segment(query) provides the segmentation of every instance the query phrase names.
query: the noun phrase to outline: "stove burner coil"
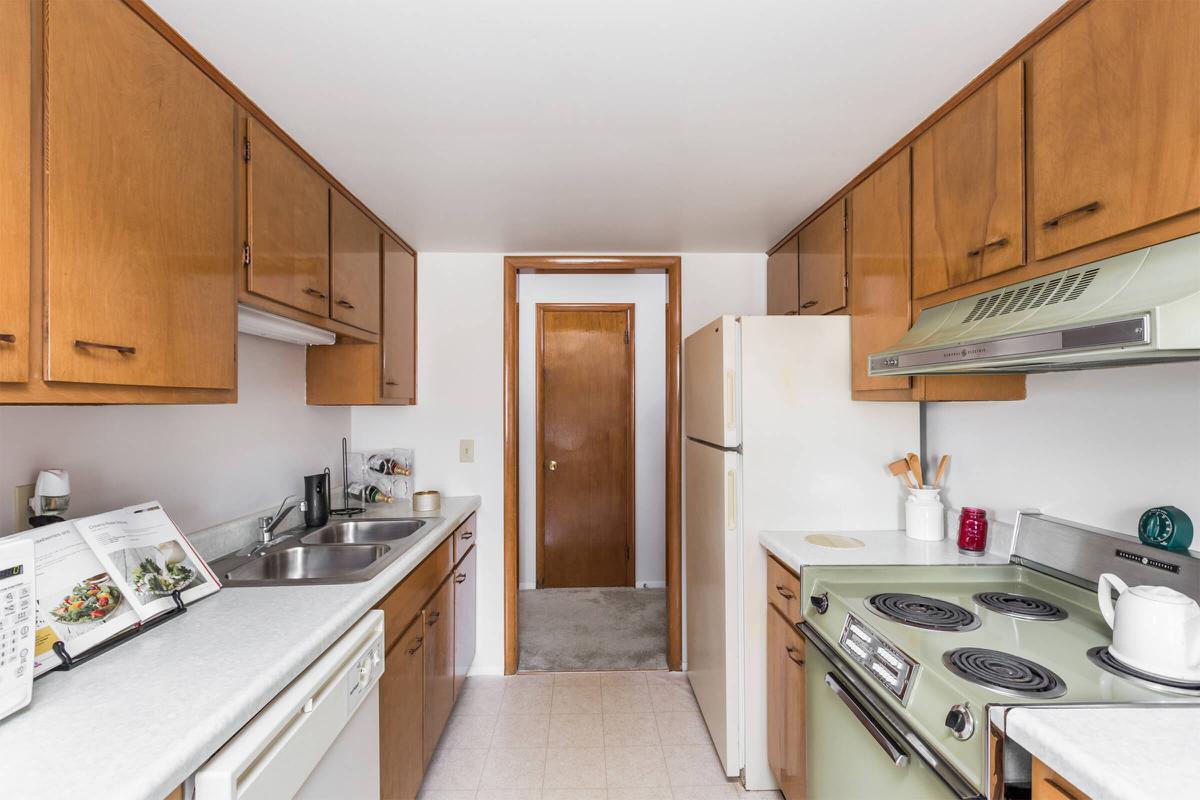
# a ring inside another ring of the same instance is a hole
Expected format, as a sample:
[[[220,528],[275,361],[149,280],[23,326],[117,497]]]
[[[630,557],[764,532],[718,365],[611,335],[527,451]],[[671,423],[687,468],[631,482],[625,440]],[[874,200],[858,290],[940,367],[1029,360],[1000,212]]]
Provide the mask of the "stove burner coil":
[[[1179,681],[1137,670],[1124,664],[1111,655],[1107,646],[1090,648],[1086,653],[1090,661],[1105,671],[1156,690],[1189,695],[1200,695],[1200,682]]]
[[[943,656],[943,662],[950,670],[963,679],[1001,693],[1023,697],[1051,699],[1062,696],[1067,690],[1065,682],[1050,670],[1032,661],[1000,651],[982,648],[966,647],[947,651]]]
[[[979,618],[969,610],[949,602],[925,596],[905,593],[880,593],[867,598],[867,604],[870,609],[883,617],[908,625],[936,631],[969,631],[978,628],[981,623]]]
[[[1057,621],[1067,618],[1067,612],[1061,608],[1044,600],[1034,597],[1004,592],[990,591],[974,594],[973,599],[979,604],[998,613],[1020,619],[1035,621]]]

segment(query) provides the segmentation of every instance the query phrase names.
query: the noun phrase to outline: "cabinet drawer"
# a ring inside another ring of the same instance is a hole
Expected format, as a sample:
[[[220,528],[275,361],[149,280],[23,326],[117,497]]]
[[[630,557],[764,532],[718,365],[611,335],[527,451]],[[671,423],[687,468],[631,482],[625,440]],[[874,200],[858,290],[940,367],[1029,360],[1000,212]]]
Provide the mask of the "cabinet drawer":
[[[476,534],[476,514],[471,514],[455,531],[452,537],[454,544],[453,562],[457,564],[466,554],[470,547],[475,544]]]
[[[767,572],[768,582],[768,595],[770,604],[780,611],[791,623],[802,621],[800,591],[800,580],[772,556],[768,560]]]
[[[452,542],[448,538],[376,606],[385,613],[385,645],[388,649],[398,640],[413,618],[419,614],[426,602],[436,591],[451,569]]]

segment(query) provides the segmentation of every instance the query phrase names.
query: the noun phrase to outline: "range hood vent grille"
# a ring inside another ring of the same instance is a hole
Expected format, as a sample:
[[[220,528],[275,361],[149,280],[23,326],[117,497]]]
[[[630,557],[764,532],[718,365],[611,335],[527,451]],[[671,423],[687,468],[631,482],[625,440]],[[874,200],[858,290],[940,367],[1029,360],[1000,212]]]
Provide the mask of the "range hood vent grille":
[[[1072,302],[1080,299],[1099,273],[1099,268],[1092,267],[1082,272],[1072,273],[1030,286],[1022,286],[1016,289],[1004,289],[979,297],[969,313],[960,324],[965,324],[1056,304],[1060,302]]]

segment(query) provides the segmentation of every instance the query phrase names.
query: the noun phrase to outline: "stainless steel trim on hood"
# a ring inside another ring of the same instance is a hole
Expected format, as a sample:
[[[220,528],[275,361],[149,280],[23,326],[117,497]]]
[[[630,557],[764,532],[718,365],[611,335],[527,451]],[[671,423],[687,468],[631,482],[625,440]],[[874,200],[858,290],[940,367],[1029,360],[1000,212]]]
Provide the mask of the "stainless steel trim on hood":
[[[913,754],[931,769],[959,800],[986,800],[973,785],[946,762],[893,710],[877,698],[865,681],[845,665],[841,657],[834,648],[825,642],[815,628],[805,622],[795,623],[795,628],[803,635],[808,644],[816,648],[829,662],[843,690],[848,692],[876,722],[880,720],[897,735]]]

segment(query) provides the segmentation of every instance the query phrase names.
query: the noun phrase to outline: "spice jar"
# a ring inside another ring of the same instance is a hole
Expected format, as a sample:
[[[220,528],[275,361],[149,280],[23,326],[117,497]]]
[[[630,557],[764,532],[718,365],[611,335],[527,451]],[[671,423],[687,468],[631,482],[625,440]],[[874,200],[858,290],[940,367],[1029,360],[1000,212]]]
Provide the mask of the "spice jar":
[[[957,543],[959,552],[966,555],[981,556],[986,552],[988,525],[985,509],[971,507],[963,507],[960,513],[958,539]]]

